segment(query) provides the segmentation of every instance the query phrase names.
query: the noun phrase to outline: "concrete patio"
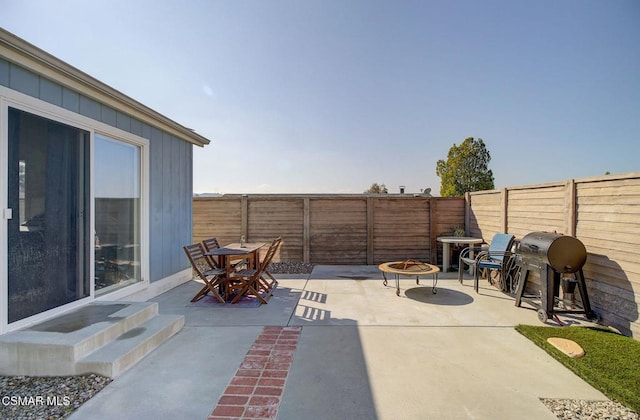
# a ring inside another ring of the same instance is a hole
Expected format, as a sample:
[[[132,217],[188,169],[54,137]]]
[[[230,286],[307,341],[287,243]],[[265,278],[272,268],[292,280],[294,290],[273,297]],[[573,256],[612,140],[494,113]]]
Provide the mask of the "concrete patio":
[[[185,315],[185,327],[170,340],[120,376],[73,414],[70,419],[152,418],[157,419],[204,419],[211,415],[254,344],[265,326],[286,326],[301,331],[281,395],[272,400],[278,419],[508,419],[556,419],[538,398],[606,400],[605,396],[587,384],[513,329],[518,323],[540,325],[534,310],[515,307],[513,300],[481,280],[480,295],[473,292],[472,279],[460,285],[455,274],[440,275],[437,295],[431,292],[431,279],[425,278],[417,286],[414,278],[401,280],[401,297],[396,297],[394,281],[385,287],[376,266],[316,266],[311,275],[277,275],[279,285],[269,303],[256,308],[215,305],[209,307],[189,303],[201,284],[194,282],[184,284],[154,299],[160,306],[160,313]],[[579,316],[571,322],[587,325]]]

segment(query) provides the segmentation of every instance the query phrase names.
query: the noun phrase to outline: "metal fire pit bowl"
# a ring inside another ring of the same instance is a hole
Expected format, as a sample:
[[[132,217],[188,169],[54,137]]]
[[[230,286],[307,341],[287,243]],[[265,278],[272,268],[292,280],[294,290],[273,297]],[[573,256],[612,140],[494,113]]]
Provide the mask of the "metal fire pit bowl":
[[[433,294],[438,293],[436,288],[438,277],[439,267],[416,260],[406,260],[402,261],[384,262],[378,266],[384,276],[383,284],[387,286],[387,281],[386,272],[395,275],[396,285],[396,295],[400,297],[399,276],[416,277],[416,284],[420,285],[418,277],[426,275],[432,275],[433,282],[432,289]]]

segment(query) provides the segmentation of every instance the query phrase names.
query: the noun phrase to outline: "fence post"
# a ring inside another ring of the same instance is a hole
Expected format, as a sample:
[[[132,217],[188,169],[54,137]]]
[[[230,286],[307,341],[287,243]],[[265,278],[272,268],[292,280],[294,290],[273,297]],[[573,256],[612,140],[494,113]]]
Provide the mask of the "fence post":
[[[577,219],[576,208],[576,188],[574,179],[569,179],[565,185],[565,220],[567,225],[566,228],[566,234],[572,236],[576,236],[576,223]]]
[[[508,233],[508,192],[507,188],[502,188],[501,193],[501,215],[502,229],[502,233]]]
[[[428,209],[429,213],[428,217],[429,225],[429,232],[430,254],[430,262],[437,265],[437,237],[438,233],[437,229],[438,225],[437,215],[438,217],[437,206],[437,199],[434,197],[428,197]]]
[[[310,199],[307,197],[303,199],[303,260],[306,264],[310,262]]]
[[[468,236],[474,236],[471,232],[471,195],[469,192],[465,192],[464,196],[465,202],[464,214],[465,234]]]
[[[373,197],[366,197],[366,206],[367,216],[366,220],[367,238],[367,264],[370,265],[374,264],[374,212]]]
[[[248,197],[246,194],[241,196],[241,235],[245,236],[246,239],[249,240],[248,235]]]

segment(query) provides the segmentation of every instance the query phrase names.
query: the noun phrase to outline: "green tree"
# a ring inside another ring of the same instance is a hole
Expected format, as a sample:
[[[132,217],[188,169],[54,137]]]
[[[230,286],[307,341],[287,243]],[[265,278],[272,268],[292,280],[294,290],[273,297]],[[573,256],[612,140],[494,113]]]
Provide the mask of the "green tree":
[[[488,167],[491,157],[482,139],[474,140],[474,137],[468,137],[459,147],[455,143],[449,150],[447,160],[438,160],[436,170],[437,175],[441,178],[441,185],[440,194],[444,197],[463,196],[465,192],[469,192],[494,189],[494,179],[492,171]]]
[[[383,184],[373,183],[368,190],[364,191],[364,194],[379,194],[383,193],[387,195],[388,191],[387,187]]]

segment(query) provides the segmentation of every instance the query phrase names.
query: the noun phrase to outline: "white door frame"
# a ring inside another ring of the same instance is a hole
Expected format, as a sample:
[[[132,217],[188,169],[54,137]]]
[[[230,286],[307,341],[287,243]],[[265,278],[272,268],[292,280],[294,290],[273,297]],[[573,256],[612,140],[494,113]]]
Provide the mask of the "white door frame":
[[[0,335],[4,333],[31,325],[84,305],[96,299],[94,282],[95,254],[94,242],[90,240],[88,249],[90,280],[90,296],[9,324],[8,319],[8,257],[7,253],[8,237],[7,220],[11,211],[8,207],[8,107],[13,108],[68,125],[90,132],[90,196],[89,201],[91,230],[95,229],[94,181],[93,164],[95,160],[93,143],[96,132],[114,139],[136,145],[141,146],[141,161],[140,165],[141,177],[140,233],[141,249],[141,281],[132,285],[101,297],[98,300],[116,300],[149,288],[149,140],[49,103],[5,87],[0,85],[0,221],[0,293]],[[15,208],[13,217],[19,217]]]

